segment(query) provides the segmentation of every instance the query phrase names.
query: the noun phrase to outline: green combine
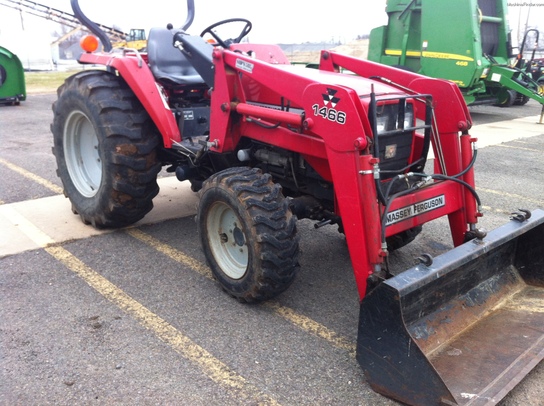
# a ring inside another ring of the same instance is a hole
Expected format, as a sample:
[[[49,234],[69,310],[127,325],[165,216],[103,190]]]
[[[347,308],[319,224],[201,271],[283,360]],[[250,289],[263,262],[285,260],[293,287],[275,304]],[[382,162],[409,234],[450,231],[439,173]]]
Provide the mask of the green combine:
[[[18,57],[14,54],[5,48],[0,46],[0,104],[5,104],[18,105],[26,99],[26,87],[23,67]]]
[[[371,31],[368,59],[372,61],[409,70],[431,77],[442,78],[455,82],[462,92],[467,105],[492,104],[507,106],[514,104],[524,104],[531,98],[544,105],[544,87],[533,79],[528,69],[512,66],[508,63],[517,55],[513,54],[507,17],[507,0],[461,0],[455,1],[433,0],[388,0],[386,10],[388,17],[388,25],[375,28]]]

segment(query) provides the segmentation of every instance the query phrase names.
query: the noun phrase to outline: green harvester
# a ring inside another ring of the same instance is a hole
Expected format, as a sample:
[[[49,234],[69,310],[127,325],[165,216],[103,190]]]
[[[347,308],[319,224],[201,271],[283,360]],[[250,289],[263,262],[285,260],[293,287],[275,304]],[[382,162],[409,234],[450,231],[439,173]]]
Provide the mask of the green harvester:
[[[386,10],[388,17],[388,25],[375,28],[371,31],[368,60],[416,72],[426,76],[446,79],[455,82],[461,90],[467,105],[494,104],[507,107],[516,104],[525,104],[530,98],[542,103],[544,112],[544,85],[532,79],[530,72],[530,61],[524,61],[521,57],[521,47],[519,55],[513,53],[507,14],[507,0],[458,0],[454,1],[434,0],[388,0]],[[509,63],[517,56],[517,63]]]
[[[21,61],[16,55],[5,48],[0,46],[0,104],[5,104],[18,105],[26,99],[26,87],[23,67]]]

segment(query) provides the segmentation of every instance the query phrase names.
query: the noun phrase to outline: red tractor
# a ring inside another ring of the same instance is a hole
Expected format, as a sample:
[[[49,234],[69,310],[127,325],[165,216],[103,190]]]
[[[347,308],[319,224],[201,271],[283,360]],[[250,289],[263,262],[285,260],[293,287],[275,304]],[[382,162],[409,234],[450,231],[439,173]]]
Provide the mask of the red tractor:
[[[102,65],[106,69],[88,70],[73,75],[59,88],[52,127],[59,175],[76,214],[95,227],[122,227],[138,221],[150,211],[158,189],[156,178],[163,165],[200,194],[197,221],[203,250],[215,276],[226,292],[243,302],[259,302],[276,296],[290,286],[299,269],[296,219],[313,219],[316,228],[335,223],[345,235],[361,300],[357,358],[374,390],[409,404],[466,404],[466,393],[501,399],[507,379],[510,388],[544,357],[544,331],[528,333],[530,325],[543,325],[544,313],[503,310],[498,304],[525,298],[542,307],[544,274],[542,246],[544,239],[544,211],[516,213],[516,219],[486,236],[476,228],[481,206],[474,185],[475,139],[470,136],[471,118],[457,85],[323,50],[318,70],[291,65],[278,46],[242,43],[253,26],[247,19],[232,19],[213,24],[196,37],[186,33],[194,17],[194,0],[188,0],[188,17],[182,29],[160,28],[150,30],[146,53],[128,49],[113,51],[105,34],[80,11],[77,0],[71,0],[75,15],[104,43],[104,53],[88,49],[79,59],[81,63]],[[393,277],[387,267],[387,253],[412,241],[426,222],[448,215],[455,249],[437,258],[424,257],[422,264]],[[217,32],[217,26],[237,24],[244,26],[235,38],[224,39]],[[485,368],[473,360],[501,348],[504,354]],[[460,339],[469,351],[453,360],[446,354]],[[488,333],[501,324],[505,337],[500,343],[489,343]],[[431,173],[424,172],[430,147],[436,157]],[[520,335],[532,337],[519,344]],[[201,37],[211,34],[214,44]],[[527,347],[536,353],[527,357]],[[495,326],[489,314],[497,318]]]

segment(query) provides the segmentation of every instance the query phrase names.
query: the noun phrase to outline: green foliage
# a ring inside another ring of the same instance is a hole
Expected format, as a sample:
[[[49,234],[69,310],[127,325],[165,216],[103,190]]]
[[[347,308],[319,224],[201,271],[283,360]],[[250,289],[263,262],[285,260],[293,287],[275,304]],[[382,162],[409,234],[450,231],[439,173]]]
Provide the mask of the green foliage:
[[[41,71],[37,72],[25,72],[25,80],[27,93],[45,93],[56,92],[57,88],[64,83],[65,78],[72,75],[75,71],[68,71],[64,72],[56,71]]]

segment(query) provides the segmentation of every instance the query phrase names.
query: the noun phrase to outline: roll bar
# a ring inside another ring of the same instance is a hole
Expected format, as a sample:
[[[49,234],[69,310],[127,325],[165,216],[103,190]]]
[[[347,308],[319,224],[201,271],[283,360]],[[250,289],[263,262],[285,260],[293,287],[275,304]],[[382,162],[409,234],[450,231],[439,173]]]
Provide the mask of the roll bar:
[[[195,10],[194,0],[187,0],[187,18],[185,22],[181,28],[184,32],[185,31],[189,28],[193,21],[194,20]]]
[[[69,0],[75,17],[86,27],[95,35],[99,38],[103,45],[105,51],[108,52],[112,50],[112,45],[110,40],[106,33],[95,23],[88,18],[82,11],[79,5],[78,0]],[[181,28],[184,32],[188,29],[194,20],[195,10],[194,0],[187,0],[187,16],[186,20]]]
[[[108,52],[112,50],[112,46],[111,42],[109,38],[104,31],[99,28],[97,24],[92,21],[86,16],[82,12],[78,2],[78,0],[71,0],[71,5],[73,12],[77,19],[95,35],[100,39],[103,45],[105,51]]]

